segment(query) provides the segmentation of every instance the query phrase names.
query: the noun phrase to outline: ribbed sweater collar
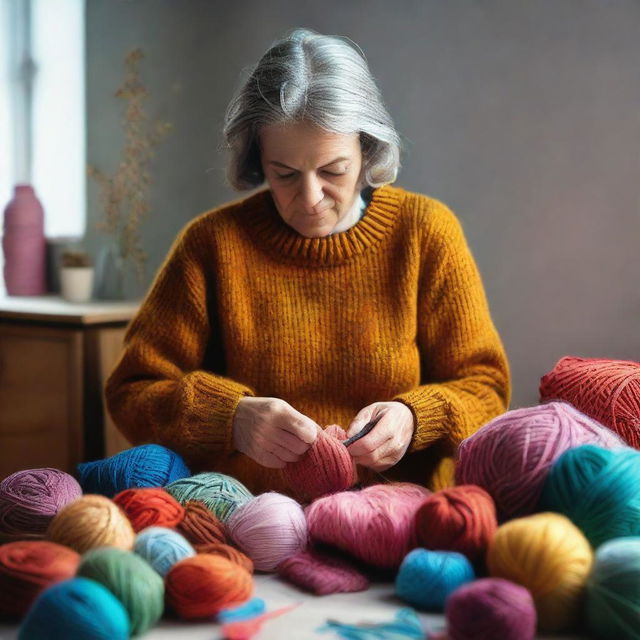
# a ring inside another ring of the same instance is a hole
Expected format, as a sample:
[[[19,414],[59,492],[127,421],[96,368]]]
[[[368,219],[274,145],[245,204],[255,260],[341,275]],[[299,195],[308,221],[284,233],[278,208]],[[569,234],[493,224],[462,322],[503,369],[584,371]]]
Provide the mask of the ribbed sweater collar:
[[[363,216],[358,223],[345,231],[320,238],[306,238],[293,229],[282,220],[275,205],[270,189],[263,190],[248,198],[245,202],[249,215],[243,218],[250,226],[249,232],[256,242],[272,253],[293,261],[318,266],[339,264],[347,261],[381,242],[393,227],[398,216],[404,193],[402,189],[388,185],[373,189],[370,201]]]

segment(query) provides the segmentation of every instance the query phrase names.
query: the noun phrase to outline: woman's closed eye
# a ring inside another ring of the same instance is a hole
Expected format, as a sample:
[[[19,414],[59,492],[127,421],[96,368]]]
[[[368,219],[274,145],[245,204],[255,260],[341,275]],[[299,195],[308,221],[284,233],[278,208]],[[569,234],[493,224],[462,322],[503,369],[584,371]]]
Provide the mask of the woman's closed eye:
[[[346,174],[346,172],[338,172],[340,173],[335,172],[327,171],[326,170],[321,172],[325,175],[332,176],[342,176]],[[290,178],[296,175],[295,173],[290,173],[288,174],[276,174],[279,179],[285,180]]]

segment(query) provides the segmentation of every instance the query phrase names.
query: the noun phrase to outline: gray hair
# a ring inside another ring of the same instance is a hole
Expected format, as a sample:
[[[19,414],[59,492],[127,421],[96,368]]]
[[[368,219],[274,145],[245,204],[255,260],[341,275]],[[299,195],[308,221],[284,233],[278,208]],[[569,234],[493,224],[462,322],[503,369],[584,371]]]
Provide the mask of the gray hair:
[[[226,111],[223,134],[228,151],[227,178],[232,187],[239,191],[258,187],[266,180],[260,158],[259,133],[261,126],[306,120],[332,133],[346,134],[359,133],[363,159],[363,180],[374,188],[395,181],[400,165],[400,138],[383,103],[380,92],[369,70],[365,56],[355,43],[343,37],[322,35],[309,29],[297,28],[271,46],[251,71],[249,77],[237,90]]]

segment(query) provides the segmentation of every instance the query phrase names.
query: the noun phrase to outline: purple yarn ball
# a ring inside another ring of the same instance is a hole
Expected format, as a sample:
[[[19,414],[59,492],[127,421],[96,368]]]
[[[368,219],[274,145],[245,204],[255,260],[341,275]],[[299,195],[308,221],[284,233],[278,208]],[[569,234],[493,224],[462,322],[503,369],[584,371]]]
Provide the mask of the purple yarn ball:
[[[61,508],[82,496],[81,486],[71,475],[53,468],[38,468],[19,471],[5,478],[0,484],[0,536],[5,538],[38,537],[43,536],[51,520]]]
[[[533,598],[527,589],[510,581],[500,578],[483,578],[459,587],[447,600],[445,610],[447,622],[448,640],[533,640],[535,636],[537,619]]]
[[[585,444],[594,444],[608,449],[625,447],[625,443],[611,430],[564,402],[551,402],[545,404],[508,411],[489,422],[460,444],[457,455],[456,470],[456,484],[475,484],[485,489],[495,500],[500,521],[534,513],[546,477],[556,459],[567,449]]]

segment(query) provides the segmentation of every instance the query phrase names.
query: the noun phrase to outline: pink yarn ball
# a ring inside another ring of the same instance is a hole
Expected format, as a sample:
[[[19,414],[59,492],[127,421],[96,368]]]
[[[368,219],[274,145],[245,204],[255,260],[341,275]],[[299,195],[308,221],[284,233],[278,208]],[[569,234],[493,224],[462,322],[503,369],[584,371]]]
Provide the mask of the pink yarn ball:
[[[460,444],[457,455],[456,480],[457,484],[475,484],[481,486],[494,498],[500,521],[533,513],[537,505],[544,481],[554,462],[567,449],[585,444],[593,444],[608,448],[622,447],[625,443],[613,432],[565,402],[551,402],[546,404],[509,411],[489,422]]]
[[[368,578],[361,572],[345,560],[316,550],[302,552],[283,561],[278,567],[278,575],[300,587],[318,595],[325,595],[333,593],[341,593],[356,592],[366,590],[369,586]]]
[[[305,509],[310,536],[316,541],[333,545],[374,566],[387,569],[398,569],[406,553],[416,546],[415,516],[424,499],[432,493],[424,487],[410,483],[393,483],[369,486],[359,491],[347,491],[320,498]]]
[[[319,430],[315,442],[297,462],[288,463],[283,470],[284,477],[290,489],[291,495],[300,501],[307,502],[327,494],[346,490],[356,482],[357,478],[355,462],[342,442],[346,437],[346,432],[338,425],[330,425],[324,430]]]
[[[263,571],[273,571],[284,560],[307,548],[308,538],[307,526],[303,509],[298,502],[287,496],[274,492],[269,492],[257,496],[236,509],[225,523],[229,537],[254,563],[255,569]]]

